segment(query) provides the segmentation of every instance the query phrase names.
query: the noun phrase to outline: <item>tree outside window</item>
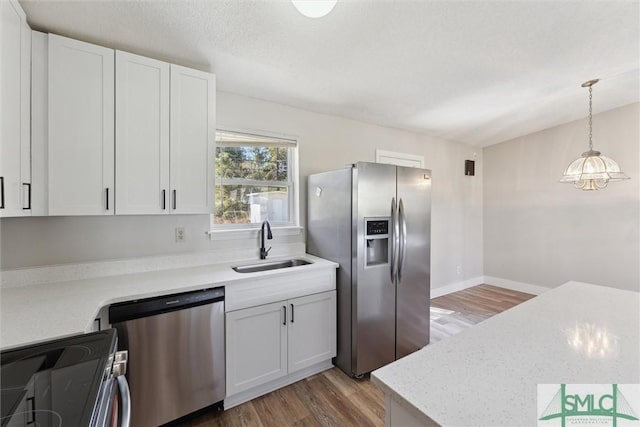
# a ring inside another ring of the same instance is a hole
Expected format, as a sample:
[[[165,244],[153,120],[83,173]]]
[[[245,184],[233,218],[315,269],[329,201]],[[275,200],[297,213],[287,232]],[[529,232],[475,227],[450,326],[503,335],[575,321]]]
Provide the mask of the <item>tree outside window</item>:
[[[267,219],[273,224],[288,225],[293,224],[293,202],[292,155],[296,142],[266,137],[222,131],[218,131],[216,138],[215,211],[213,218],[213,225],[219,227],[234,227],[258,224]]]

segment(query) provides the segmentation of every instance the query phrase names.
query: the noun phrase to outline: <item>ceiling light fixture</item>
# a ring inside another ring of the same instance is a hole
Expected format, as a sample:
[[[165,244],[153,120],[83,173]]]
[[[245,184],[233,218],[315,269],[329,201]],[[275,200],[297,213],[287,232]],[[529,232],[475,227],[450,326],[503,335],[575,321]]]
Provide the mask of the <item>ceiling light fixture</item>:
[[[566,169],[563,176],[559,181],[563,183],[573,183],[575,187],[586,191],[591,190],[597,190],[606,187],[610,181],[617,181],[629,179],[629,177],[621,171],[619,165],[613,160],[603,155],[598,151],[593,150],[592,135],[592,86],[597,83],[600,79],[592,79],[580,85],[589,88],[589,150],[585,152],[577,159],[572,162]]]
[[[305,16],[311,18],[319,18],[325,16],[330,13],[336,4],[338,0],[292,0],[293,4],[300,13]]]

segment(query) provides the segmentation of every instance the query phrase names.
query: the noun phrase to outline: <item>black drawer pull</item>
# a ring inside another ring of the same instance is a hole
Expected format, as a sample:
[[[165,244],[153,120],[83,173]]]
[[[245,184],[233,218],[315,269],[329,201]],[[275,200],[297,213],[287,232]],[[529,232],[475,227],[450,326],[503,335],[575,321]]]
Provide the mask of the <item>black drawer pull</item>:
[[[0,177],[0,209],[4,209],[5,207],[5,200],[4,181],[4,177]]]
[[[109,189],[107,186],[106,191],[106,210],[109,210]]]
[[[176,210],[177,208],[177,192],[174,188],[173,193],[173,209]]]
[[[162,209],[165,210],[166,210],[166,191],[164,188],[162,191]]]
[[[291,308],[291,323],[294,323],[294,305],[292,304],[290,304]]]
[[[284,311],[283,325],[286,325],[287,319],[287,314],[286,310],[287,312],[286,306],[282,306],[282,307]]]
[[[23,183],[23,186],[27,186],[28,190],[28,205],[27,207],[23,207],[23,210],[30,210],[31,208],[31,198],[32,200],[31,191],[31,183]]]
[[[26,399],[29,404],[30,409],[29,407],[28,411],[30,419],[26,423],[27,425],[34,424],[36,420],[35,419],[35,397],[31,396],[33,397],[29,397]]]

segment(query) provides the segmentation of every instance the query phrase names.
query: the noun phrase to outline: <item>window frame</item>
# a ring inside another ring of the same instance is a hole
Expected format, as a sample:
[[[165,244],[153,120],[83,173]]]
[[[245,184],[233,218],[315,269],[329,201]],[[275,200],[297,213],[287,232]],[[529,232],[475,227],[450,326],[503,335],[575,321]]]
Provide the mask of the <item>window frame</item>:
[[[228,126],[218,126],[216,129],[215,148],[227,145],[219,145],[217,136],[218,132],[224,132],[281,140],[292,145],[287,147],[287,181],[266,181],[237,178],[227,178],[221,181],[214,170],[213,176],[214,182],[214,207],[215,205],[215,195],[218,185],[243,185],[276,186],[288,188],[289,222],[269,222],[274,236],[299,234],[301,230],[299,217],[300,213],[299,200],[299,181],[298,156],[299,140],[297,136],[277,132]],[[215,224],[215,211],[210,216],[209,234],[212,240],[223,240],[241,238],[254,238],[262,225],[258,223],[240,224]]]

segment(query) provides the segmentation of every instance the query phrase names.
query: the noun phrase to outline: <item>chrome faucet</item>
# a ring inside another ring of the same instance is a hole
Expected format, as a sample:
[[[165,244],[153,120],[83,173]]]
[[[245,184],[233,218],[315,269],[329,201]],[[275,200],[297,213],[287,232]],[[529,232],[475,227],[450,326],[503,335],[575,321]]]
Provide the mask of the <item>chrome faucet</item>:
[[[272,248],[266,249],[265,246],[265,226],[266,224],[267,232],[267,239],[270,239],[269,240],[273,238],[269,222],[266,220],[262,222],[261,231],[261,240],[260,255],[260,259],[265,259]]]

